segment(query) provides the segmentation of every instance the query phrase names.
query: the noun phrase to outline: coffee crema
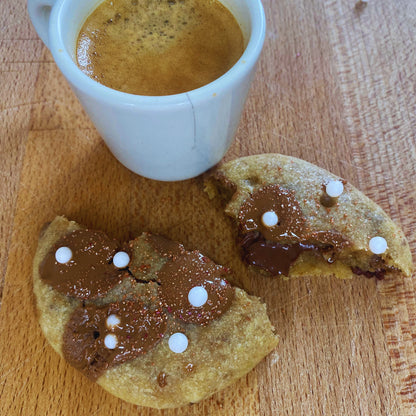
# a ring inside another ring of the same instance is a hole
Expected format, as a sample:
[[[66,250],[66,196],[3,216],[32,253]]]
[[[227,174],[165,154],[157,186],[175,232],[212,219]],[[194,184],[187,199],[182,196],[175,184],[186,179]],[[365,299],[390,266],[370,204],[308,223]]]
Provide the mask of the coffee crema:
[[[244,40],[240,26],[230,11],[217,0],[106,0],[95,9],[85,22],[78,36],[76,53],[78,67],[91,78],[110,88],[132,94],[155,96],[177,94],[193,90],[209,83],[220,77],[236,63],[244,51]]]

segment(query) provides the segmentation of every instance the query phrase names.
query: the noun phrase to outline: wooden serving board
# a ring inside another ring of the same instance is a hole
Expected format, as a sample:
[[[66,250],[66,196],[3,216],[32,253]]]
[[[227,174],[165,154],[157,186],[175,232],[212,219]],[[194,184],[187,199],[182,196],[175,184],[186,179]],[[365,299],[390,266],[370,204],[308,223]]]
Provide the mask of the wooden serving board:
[[[25,0],[0,0],[0,193],[1,197],[0,214],[0,414],[5,416],[36,415],[270,415],[416,416],[416,278],[389,278],[378,282],[359,277],[346,281],[313,277],[288,281],[266,278],[246,272],[233,245],[231,224],[202,191],[201,178],[175,183],[162,183],[141,178],[120,165],[108,151],[29,22]],[[235,385],[198,404],[176,410],[157,411],[134,406],[115,398],[68,366],[45,341],[37,324],[31,277],[32,262],[40,227],[59,213],[105,232],[124,241],[146,229],[183,242],[189,248],[198,248],[217,261],[235,269],[236,283],[267,301],[270,317],[281,337],[280,346],[257,367]],[[342,176],[380,204],[403,229],[416,254],[416,52],[416,2],[412,0],[369,0],[367,6],[348,0],[264,0],[268,26],[264,51],[235,141],[224,160],[251,154],[278,152],[303,158]]]

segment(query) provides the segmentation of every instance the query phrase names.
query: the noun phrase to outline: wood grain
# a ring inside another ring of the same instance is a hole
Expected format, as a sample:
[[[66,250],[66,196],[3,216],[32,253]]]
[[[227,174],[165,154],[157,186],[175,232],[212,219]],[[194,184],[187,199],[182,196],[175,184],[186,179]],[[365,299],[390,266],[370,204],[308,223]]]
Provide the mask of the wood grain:
[[[232,227],[219,208],[202,193],[202,178],[176,183],[161,183],[138,177],[119,164],[110,154],[30,24],[23,0],[0,0],[0,141],[1,145],[0,218],[0,415],[269,415],[416,416],[416,311],[415,278],[392,277],[380,282],[359,278],[347,281],[315,277],[286,281],[261,277],[245,270],[232,243]],[[118,400],[78,374],[54,353],[43,337],[37,323],[32,292],[31,266],[40,227],[59,213],[125,241],[146,229],[183,242],[188,248],[198,248],[217,261],[235,269],[235,283],[266,300],[270,317],[282,338],[279,347],[251,373],[231,387],[198,404],[177,410],[161,411],[141,408]],[[224,160],[251,154],[277,152],[297,156],[330,170],[348,180],[381,205],[404,230],[414,255],[416,251],[416,70],[416,3],[412,0],[370,0],[366,6],[343,0],[263,0],[268,23],[265,47],[236,138]]]

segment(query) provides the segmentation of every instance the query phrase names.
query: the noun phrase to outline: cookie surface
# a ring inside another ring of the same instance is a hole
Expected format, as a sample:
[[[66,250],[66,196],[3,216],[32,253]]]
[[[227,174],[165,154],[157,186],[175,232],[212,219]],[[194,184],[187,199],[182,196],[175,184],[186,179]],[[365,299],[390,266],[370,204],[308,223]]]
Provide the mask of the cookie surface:
[[[219,197],[225,204],[225,212],[233,218],[238,228],[238,241],[243,259],[248,264],[270,275],[297,276],[314,274],[335,275],[345,279],[355,274],[370,277],[383,278],[388,272],[410,275],[413,269],[410,249],[404,234],[381,208],[349,183],[327,171],[303,160],[278,154],[264,154],[245,157],[231,161],[220,166],[205,181],[205,190],[211,198]]]
[[[58,216],[42,233],[33,265],[34,288],[42,331],[54,349],[73,366],[112,394],[134,404],[158,408],[173,408],[196,402],[231,384],[248,372],[277,345],[278,339],[266,313],[266,308],[258,298],[247,295],[243,290],[233,287],[226,281],[231,271],[216,264],[197,251],[188,251],[180,244],[146,233],[127,244],[121,245],[99,232],[84,229],[79,224]]]

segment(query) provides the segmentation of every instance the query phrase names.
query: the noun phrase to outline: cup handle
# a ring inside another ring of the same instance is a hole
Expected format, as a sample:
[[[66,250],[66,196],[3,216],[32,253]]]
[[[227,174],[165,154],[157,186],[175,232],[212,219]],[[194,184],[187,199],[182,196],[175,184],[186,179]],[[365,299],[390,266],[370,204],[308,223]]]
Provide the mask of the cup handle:
[[[28,0],[27,6],[29,15],[34,27],[36,30],[39,36],[46,46],[49,48],[49,19],[52,8],[54,5],[56,0]]]

